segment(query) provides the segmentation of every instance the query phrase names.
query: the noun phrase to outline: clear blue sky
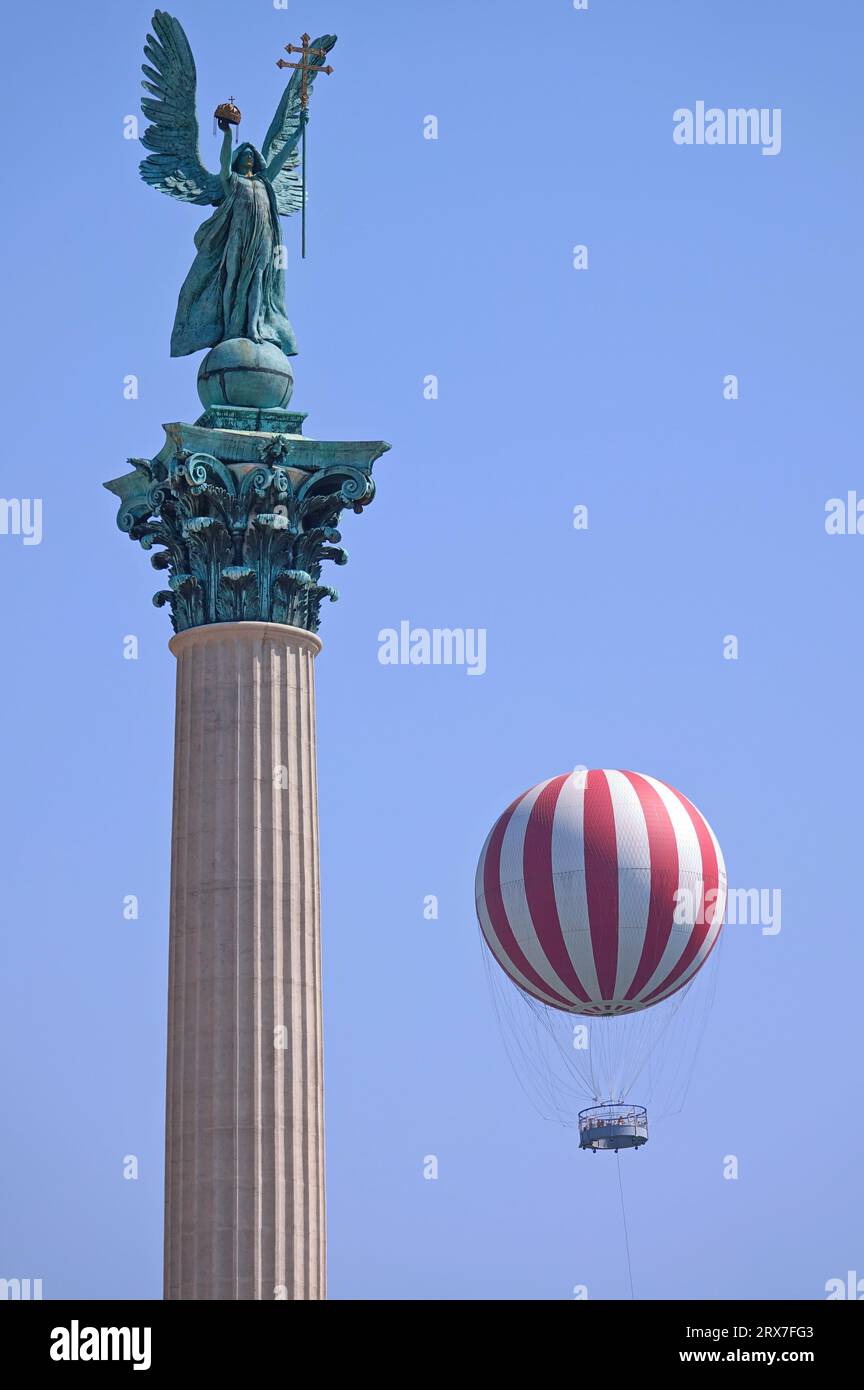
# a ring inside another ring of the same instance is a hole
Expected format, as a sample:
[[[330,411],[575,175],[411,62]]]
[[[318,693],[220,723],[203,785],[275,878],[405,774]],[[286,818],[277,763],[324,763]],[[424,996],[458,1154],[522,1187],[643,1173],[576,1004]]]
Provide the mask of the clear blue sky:
[[[310,128],[310,257],[299,264],[296,218],[289,225],[288,309],[300,341],[295,402],[318,437],[390,440],[373,508],[343,527],[351,562],[337,577],[343,599],[325,614],[318,668],[331,1296],[567,1299],[578,1283],[594,1298],[627,1296],[613,1158],[578,1153],[572,1133],[538,1118],[514,1080],[493,1016],[473,916],[473,867],[491,822],[518,791],[574,765],[634,768],[673,782],[705,812],[723,845],[732,884],[782,889],[782,932],[728,928],[710,1023],[684,1113],[656,1125],[646,1150],[623,1158],[637,1294],[655,1297],[824,1297],[824,1281],[864,1267],[860,1213],[861,719],[863,538],[825,535],[825,500],[860,488],[862,9],[854,0],[620,0],[575,13],[569,0],[380,3],[174,0],[197,58],[203,151],[217,165],[209,113],[233,93],[248,137],[260,141],[282,89],[273,60],[303,29],[338,32],[334,75],[317,85]],[[160,1297],[166,962],[174,663],[167,617],[149,602],[161,579],[114,525],[115,503],[100,484],[160,447],[162,421],[196,418],[195,360],[167,357],[174,307],[201,214],[143,186],[122,119],[137,110],[147,4],[45,2],[9,14],[4,52],[6,417],[0,495],[44,498],[43,544],[0,535],[3,606],[3,1036],[0,1276],[43,1278],[45,1297]],[[488,629],[488,672],[379,665],[377,633],[401,621]],[[706,104],[782,108],[782,152],[674,145],[672,111]],[[589,245],[589,271],[571,269],[573,244]],[[140,920],[123,921],[123,895],[140,896]],[[123,1181],[123,1155],[139,1156],[140,1180]],[[139,636],[140,660],[123,660],[124,635]],[[740,660],[723,660],[724,635],[739,636]],[[590,506],[586,533],[570,524],[576,503]],[[726,374],[739,375],[740,400],[722,399]],[[421,138],[425,115],[439,117],[438,142]],[[435,1153],[441,1177],[423,1181],[423,1156]],[[440,898],[439,920],[423,920],[424,895]],[[123,400],[126,374],[140,376],[139,400]],[[439,400],[423,399],[426,374],[440,376]],[[726,1154],[739,1157],[739,1180],[722,1179]]]

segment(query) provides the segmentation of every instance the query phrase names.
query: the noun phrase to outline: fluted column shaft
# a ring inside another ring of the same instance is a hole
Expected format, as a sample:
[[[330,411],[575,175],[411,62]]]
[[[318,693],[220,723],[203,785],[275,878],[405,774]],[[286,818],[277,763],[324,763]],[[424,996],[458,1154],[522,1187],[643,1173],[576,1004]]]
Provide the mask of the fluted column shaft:
[[[177,670],[170,944],[166,1137],[165,1290],[166,1299],[317,1299],[325,1297],[325,1244],[322,1023],[314,675],[319,639],[306,630],[273,623],[241,622],[190,628],[171,639]]]

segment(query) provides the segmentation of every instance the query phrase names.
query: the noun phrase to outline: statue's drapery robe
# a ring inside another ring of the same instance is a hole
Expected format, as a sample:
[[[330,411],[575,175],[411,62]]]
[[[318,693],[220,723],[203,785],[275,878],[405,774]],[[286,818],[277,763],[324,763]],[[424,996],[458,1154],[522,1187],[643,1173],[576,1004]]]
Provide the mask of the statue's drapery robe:
[[[296,337],[284,310],[284,273],[275,251],[282,245],[275,196],[267,178],[260,175],[250,178],[232,172],[228,192],[214,214],[201,225],[195,236],[197,255],[181,289],[171,341],[171,356],[183,356],[217,344],[226,339],[240,338],[273,343],[289,356],[297,353]]]

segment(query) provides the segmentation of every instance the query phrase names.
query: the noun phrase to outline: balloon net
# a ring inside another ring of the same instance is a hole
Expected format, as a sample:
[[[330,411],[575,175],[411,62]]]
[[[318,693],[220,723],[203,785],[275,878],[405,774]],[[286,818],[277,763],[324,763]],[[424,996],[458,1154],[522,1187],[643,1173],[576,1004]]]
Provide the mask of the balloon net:
[[[552,1009],[519,990],[494,960],[478,930],[485,973],[502,1043],[523,1091],[540,1114],[568,1126],[577,1125],[578,1111],[587,1105],[636,1100],[651,1107],[658,1117],[679,1112],[686,1099],[717,988],[722,935],[705,964],[683,989],[657,1004],[633,1014],[607,1018],[593,1018]]]

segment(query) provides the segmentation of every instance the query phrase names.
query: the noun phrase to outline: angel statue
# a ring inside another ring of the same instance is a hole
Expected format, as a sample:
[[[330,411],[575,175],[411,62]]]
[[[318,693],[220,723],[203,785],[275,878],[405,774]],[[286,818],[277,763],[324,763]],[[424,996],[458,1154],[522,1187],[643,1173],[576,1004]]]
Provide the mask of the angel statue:
[[[211,174],[202,164],[198,146],[195,62],[185,33],[177,18],[157,9],[146,43],[142,86],[153,96],[142,98],[142,112],[150,122],[141,141],[150,154],[139,165],[143,180],[174,198],[200,205],[215,205],[216,209],[195,234],[196,257],[181,289],[171,339],[171,355],[176,358],[235,339],[273,345],[287,356],[297,355],[295,334],[285,312],[282,240],[278,215],[289,215],[302,207],[303,191],[299,175],[297,150],[307,119],[306,90],[337,38],[327,34],[315,41],[305,77],[299,64],[289,81],[259,152],[250,142],[241,143],[232,156],[232,127],[228,120],[218,119],[223,133],[219,175]]]

